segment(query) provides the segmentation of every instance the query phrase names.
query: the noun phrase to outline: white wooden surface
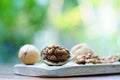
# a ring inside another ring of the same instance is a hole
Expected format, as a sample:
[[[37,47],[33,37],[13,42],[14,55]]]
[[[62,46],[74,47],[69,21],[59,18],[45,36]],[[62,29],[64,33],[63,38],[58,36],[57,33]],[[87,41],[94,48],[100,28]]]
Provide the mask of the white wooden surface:
[[[75,63],[71,62],[68,63],[62,66],[47,66],[47,65],[43,63],[39,63],[34,65],[28,65],[20,64],[16,64],[14,67],[14,73],[16,74],[23,75],[32,76],[36,76],[51,77],[62,77],[71,76],[75,76],[90,75],[105,74],[109,74],[120,73],[120,62],[105,64],[91,64],[79,65]]]

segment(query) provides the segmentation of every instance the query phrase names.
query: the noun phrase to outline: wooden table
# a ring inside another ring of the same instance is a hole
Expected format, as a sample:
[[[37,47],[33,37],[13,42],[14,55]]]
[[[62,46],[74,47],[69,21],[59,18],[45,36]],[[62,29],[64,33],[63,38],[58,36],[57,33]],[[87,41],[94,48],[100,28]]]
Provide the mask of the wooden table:
[[[13,65],[1,65],[0,68],[0,80],[10,80],[8,79],[13,80],[120,80],[120,74],[115,74],[107,75],[103,75],[91,76],[87,76],[73,77],[58,78],[50,78],[36,77],[31,77],[25,76],[15,75],[14,72]]]

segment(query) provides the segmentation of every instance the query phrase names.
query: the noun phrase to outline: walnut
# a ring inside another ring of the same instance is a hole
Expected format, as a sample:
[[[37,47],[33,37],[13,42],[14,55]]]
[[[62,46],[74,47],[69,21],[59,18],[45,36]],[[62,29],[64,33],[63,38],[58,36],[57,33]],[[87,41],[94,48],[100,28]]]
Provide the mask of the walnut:
[[[70,52],[66,49],[62,47],[61,47],[58,45],[51,45],[53,46],[48,46],[44,48],[41,52],[41,56],[43,60],[43,62],[50,66],[58,66],[63,65],[69,61],[70,56]]]
[[[21,61],[25,64],[31,65],[29,64],[35,64],[40,58],[40,54],[37,48],[32,45],[28,44],[25,45],[20,48],[18,56]]]
[[[74,61],[78,64],[80,64],[93,63],[94,64],[101,63],[101,61],[99,57],[99,56],[91,54],[92,53],[90,53],[83,55],[78,55],[80,56],[76,57]]]
[[[107,58],[100,58],[99,56],[89,53],[85,55],[80,55],[76,57],[74,61],[78,64],[82,64],[91,63],[95,64],[99,63],[103,64],[108,63],[112,63],[116,62],[120,60],[120,55],[117,55],[111,56]]]
[[[114,55],[110,56],[106,59],[108,63],[112,63],[120,60],[120,59],[119,55]]]
[[[86,63],[91,63],[96,64],[97,63],[97,59],[93,58],[94,59],[90,58],[92,59],[86,59]]]
[[[107,63],[107,62],[106,58],[100,58],[99,60],[101,64],[103,64]]]
[[[71,53],[73,57],[73,59],[74,61],[76,57],[80,55],[86,55],[91,54],[89,55],[93,54],[93,52],[91,48],[86,44],[85,43],[81,43],[81,44],[76,45],[71,49]]]
[[[85,59],[81,58],[82,59],[77,59],[76,62],[78,64],[85,64],[86,63]]]
[[[99,63],[103,64],[104,63],[112,63],[118,61],[120,61],[120,55],[111,56],[107,58],[101,58],[93,53],[92,49],[90,47],[89,48],[87,44],[82,43],[82,44],[75,45],[71,50],[72,57],[74,62],[76,62],[78,64],[82,64],[91,63],[95,64]]]

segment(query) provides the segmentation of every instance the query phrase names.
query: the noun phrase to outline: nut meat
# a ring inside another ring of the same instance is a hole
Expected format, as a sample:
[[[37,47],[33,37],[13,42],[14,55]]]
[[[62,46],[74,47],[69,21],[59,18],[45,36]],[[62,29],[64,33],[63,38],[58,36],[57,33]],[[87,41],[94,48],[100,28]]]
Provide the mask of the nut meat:
[[[64,64],[67,63],[69,58],[70,58],[70,54],[68,50],[64,48],[57,45],[51,45],[53,46],[48,46],[42,50],[41,55],[42,58],[44,63],[48,64],[46,65],[55,66],[59,66]]]

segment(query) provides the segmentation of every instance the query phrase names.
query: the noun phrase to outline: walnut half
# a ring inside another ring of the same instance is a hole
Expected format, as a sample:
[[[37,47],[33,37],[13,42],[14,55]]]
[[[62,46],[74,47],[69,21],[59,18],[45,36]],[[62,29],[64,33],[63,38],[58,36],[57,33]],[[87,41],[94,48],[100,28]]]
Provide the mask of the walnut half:
[[[41,52],[41,56],[43,60],[43,62],[50,66],[59,66],[64,64],[68,62],[68,60],[70,57],[70,52],[66,49],[62,47],[61,47],[58,45],[51,45],[53,46],[48,46],[44,48]]]

